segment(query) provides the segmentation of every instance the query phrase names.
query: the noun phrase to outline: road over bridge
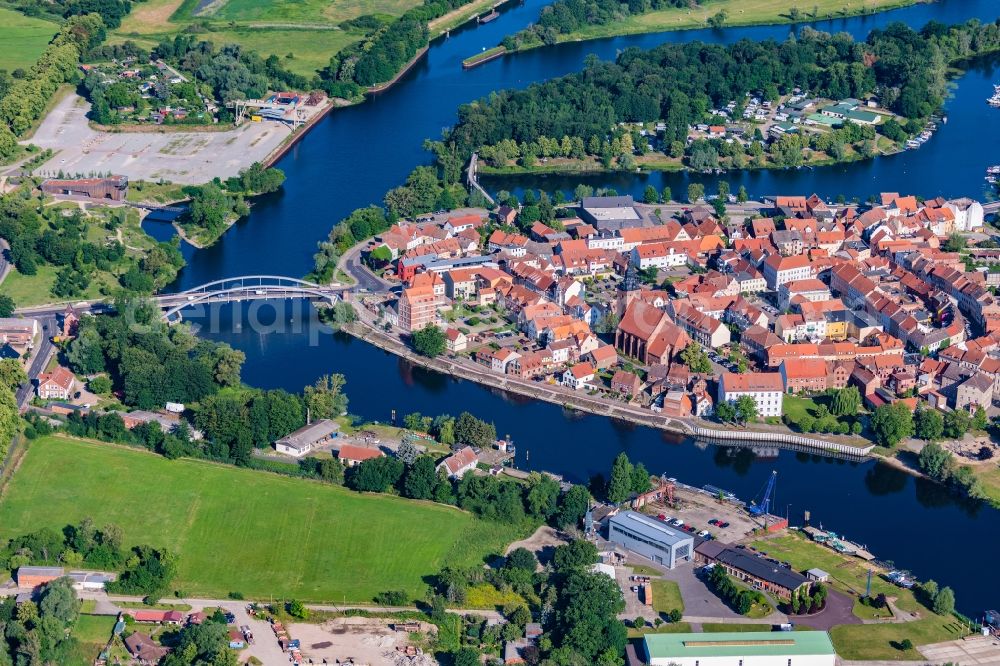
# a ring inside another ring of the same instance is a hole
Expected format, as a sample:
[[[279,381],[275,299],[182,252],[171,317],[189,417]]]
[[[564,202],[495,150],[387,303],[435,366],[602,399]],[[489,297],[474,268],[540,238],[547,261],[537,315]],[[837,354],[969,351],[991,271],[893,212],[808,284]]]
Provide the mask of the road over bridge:
[[[213,281],[179,293],[153,295],[147,299],[163,310],[163,318],[168,321],[176,321],[180,312],[186,307],[203,304],[275,299],[308,299],[332,304],[350,287],[346,285],[324,285],[297,278],[269,275],[241,276]],[[107,312],[114,309],[114,305],[102,299],[94,299],[50,304],[34,307],[18,308],[17,315],[37,318],[62,314],[70,304],[77,313],[87,312],[96,313]]]
[[[302,298],[321,301],[333,304],[345,288],[341,286],[323,285],[297,278],[268,275],[256,275],[222,279],[207,283],[180,293],[159,295],[153,298],[164,312],[163,317],[168,322],[179,320],[179,316],[182,310],[191,306],[204,304],[236,302],[251,300],[284,299]]]

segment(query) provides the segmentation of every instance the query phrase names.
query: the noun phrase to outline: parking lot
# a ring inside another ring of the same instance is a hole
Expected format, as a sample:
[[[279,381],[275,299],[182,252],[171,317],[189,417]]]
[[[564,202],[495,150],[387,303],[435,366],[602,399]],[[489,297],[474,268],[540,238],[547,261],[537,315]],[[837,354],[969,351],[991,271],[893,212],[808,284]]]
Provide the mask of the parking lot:
[[[60,101],[45,118],[30,142],[55,152],[55,156],[34,172],[38,175],[108,173],[121,174],[135,180],[164,180],[182,184],[201,184],[218,177],[225,178],[237,175],[239,171],[254,162],[263,161],[292,133],[289,127],[279,122],[246,122],[240,127],[222,131],[211,128],[201,131],[165,131],[151,125],[149,131],[116,133],[94,130],[88,123],[89,103],[74,93]]]
[[[678,487],[674,494],[679,508],[673,508],[660,504],[649,505],[649,513],[655,516],[662,515],[666,518],[674,518],[684,522],[684,527],[690,526],[694,528],[696,534],[704,530],[714,538],[727,543],[736,543],[749,535],[754,528],[760,526],[742,508],[730,502],[720,502],[717,498]],[[717,523],[728,524],[725,528]],[[710,521],[717,521],[712,525]]]

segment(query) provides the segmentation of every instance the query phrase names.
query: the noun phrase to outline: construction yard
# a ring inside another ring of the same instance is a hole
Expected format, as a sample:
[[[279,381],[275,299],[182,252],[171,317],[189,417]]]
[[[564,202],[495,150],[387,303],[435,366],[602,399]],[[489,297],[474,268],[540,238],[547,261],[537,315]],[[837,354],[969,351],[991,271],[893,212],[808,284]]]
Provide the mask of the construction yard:
[[[436,628],[432,624],[417,622],[419,630],[412,633],[394,628],[396,622],[388,619],[361,617],[343,617],[326,620],[320,624],[299,623],[288,626],[290,636],[299,640],[302,655],[312,663],[336,663],[379,664],[417,666],[430,666],[436,663],[432,655],[414,655],[412,649],[427,643],[427,638]],[[406,655],[407,646],[411,647],[411,656]]]
[[[216,177],[229,178],[255,162],[263,162],[291,136],[292,128],[280,122],[244,122],[241,126],[228,129],[207,128],[203,131],[165,130],[159,125],[143,131],[125,132],[111,132],[94,129],[88,121],[89,102],[74,93],[61,100],[42,122],[36,133],[28,142],[54,151],[54,156],[34,172],[38,175],[109,173],[125,175],[133,180],[166,181],[181,184],[203,184]],[[304,107],[311,117],[325,109],[325,104],[314,107]]]

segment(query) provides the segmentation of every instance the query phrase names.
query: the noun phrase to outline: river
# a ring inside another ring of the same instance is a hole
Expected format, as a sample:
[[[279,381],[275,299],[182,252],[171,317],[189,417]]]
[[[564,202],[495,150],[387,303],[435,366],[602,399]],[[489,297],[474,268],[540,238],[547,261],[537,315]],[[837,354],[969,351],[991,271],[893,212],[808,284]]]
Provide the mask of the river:
[[[520,467],[551,470],[579,483],[608,468],[614,456],[622,450],[657,473],[665,473],[693,485],[711,483],[749,499],[757,495],[772,469],[778,470],[776,512],[789,511],[795,524],[808,509],[813,519],[921,576],[955,587],[960,608],[973,616],[997,604],[997,587],[987,583],[1000,545],[1000,511],[956,500],[941,489],[883,465],[851,463],[784,451],[775,458],[757,458],[747,452],[672,440],[657,431],[596,417],[568,414],[555,405],[514,398],[477,385],[422,370],[353,338],[319,334],[306,307],[281,302],[223,308],[203,335],[228,342],[248,354],[242,377],[250,385],[298,390],[324,372],[346,374],[352,411],[366,419],[389,420],[391,410],[432,414],[469,411],[494,421],[499,431],[516,439]],[[454,122],[456,106],[504,87],[518,87],[579,69],[587,53],[608,59],[628,46],[650,47],[667,41],[784,38],[792,28],[780,26],[691,31],[631,36],[538,49],[463,72],[460,60],[535,19],[543,0],[506,7],[499,19],[482,26],[459,30],[441,40],[392,89],[363,104],[333,112],[277,164],[288,175],[282,192],[258,199],[250,216],[231,229],[215,246],[205,250],[183,249],[188,263],[168,292],[243,273],[301,276],[310,270],[316,242],[354,208],[380,202],[385,191],[400,183],[414,166],[432,161],[420,144]],[[874,192],[891,190],[925,195],[982,196],[984,167],[1000,155],[1000,118],[983,101],[992,91],[991,65],[983,64],[966,73],[948,104],[949,121],[922,149],[862,163],[811,170],[727,174],[734,189],[744,183],[752,195],[811,193],[865,198]],[[999,11],[995,0],[946,0],[871,16],[816,23],[818,29],[849,32],[860,38],[873,28],[898,19],[918,28],[930,20],[956,22],[975,17],[992,21]],[[686,186],[685,174],[658,174],[650,176],[605,175],[586,178],[587,183],[639,194],[648,181],[681,192]],[[545,187],[570,189],[583,179],[489,179],[489,188]],[[245,320],[249,310],[276,321],[270,328],[234,324],[234,316]],[[170,235],[169,225],[150,223],[145,227],[160,238]],[[715,181],[698,177],[711,192]]]

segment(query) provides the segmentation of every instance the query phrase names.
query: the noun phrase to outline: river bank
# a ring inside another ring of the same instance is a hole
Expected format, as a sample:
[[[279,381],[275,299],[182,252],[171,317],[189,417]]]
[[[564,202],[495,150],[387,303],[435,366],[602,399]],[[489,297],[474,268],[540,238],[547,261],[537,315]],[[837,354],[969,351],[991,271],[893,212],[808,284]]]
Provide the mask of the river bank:
[[[671,8],[626,16],[617,20],[597,25],[586,25],[570,32],[557,34],[556,43],[567,43],[643,34],[692,30],[708,28],[715,30],[778,25],[807,25],[822,21],[830,21],[871,15],[935,0],[875,0],[861,3],[856,7],[846,6],[839,0],[816,0],[809,11],[802,11],[797,8],[789,9],[788,3],[780,0],[719,0],[680,8]],[[508,53],[516,53],[553,46],[538,39],[514,46],[507,44]],[[514,39],[526,35],[527,31],[521,31]],[[718,20],[721,13],[725,17]]]

